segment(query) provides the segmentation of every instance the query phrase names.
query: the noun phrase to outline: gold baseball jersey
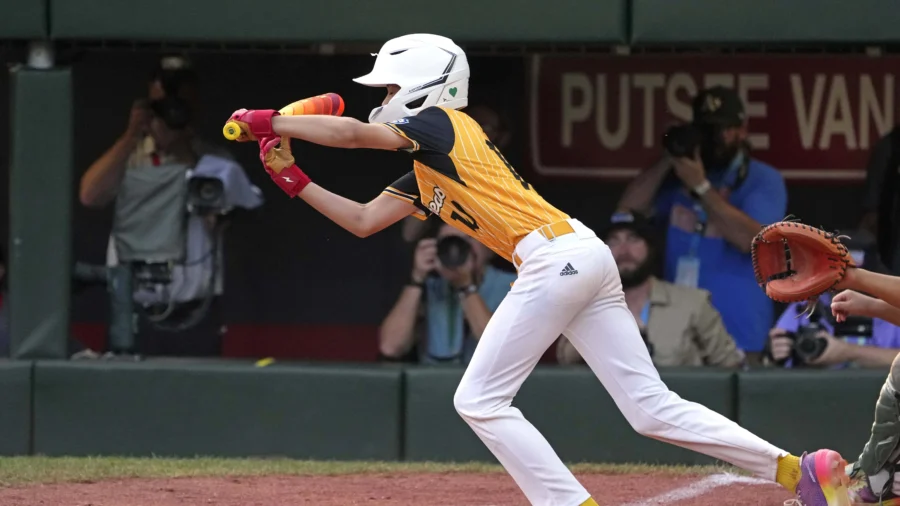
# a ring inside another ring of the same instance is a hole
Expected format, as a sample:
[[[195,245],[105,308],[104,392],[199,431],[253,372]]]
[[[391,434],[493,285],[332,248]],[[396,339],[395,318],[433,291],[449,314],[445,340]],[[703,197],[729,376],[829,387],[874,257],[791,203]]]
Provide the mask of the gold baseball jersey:
[[[519,175],[487,137],[477,122],[463,112],[436,106],[425,109],[417,115],[400,119],[382,125],[413,142],[413,148],[403,150],[411,152],[414,160],[414,169],[386,188],[383,193],[414,204],[418,209],[416,217],[424,220],[431,214],[436,214],[445,222],[474,238],[504,258],[511,261],[514,248],[519,239],[542,226],[568,219],[569,216],[549,204]]]

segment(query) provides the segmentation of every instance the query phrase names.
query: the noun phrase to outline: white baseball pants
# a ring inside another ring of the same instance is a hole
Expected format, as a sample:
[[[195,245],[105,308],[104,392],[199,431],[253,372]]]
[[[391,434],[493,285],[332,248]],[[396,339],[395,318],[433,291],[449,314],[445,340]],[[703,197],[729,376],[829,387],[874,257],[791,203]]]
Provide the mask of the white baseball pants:
[[[536,231],[522,239],[515,250],[522,261],[516,282],[490,320],[454,396],[454,406],[520,487],[531,504],[543,506],[577,506],[591,497],[535,427],[510,402],[548,347],[563,333],[570,340],[605,387],[629,423],[638,433],[723,460],[774,482],[778,457],[788,453],[770,444],[725,417],[701,405],[682,399],[662,382],[641,337],[635,319],[626,306],[616,263],[607,245],[577,220],[568,220],[576,232],[549,241]],[[572,275],[568,265],[578,272]]]

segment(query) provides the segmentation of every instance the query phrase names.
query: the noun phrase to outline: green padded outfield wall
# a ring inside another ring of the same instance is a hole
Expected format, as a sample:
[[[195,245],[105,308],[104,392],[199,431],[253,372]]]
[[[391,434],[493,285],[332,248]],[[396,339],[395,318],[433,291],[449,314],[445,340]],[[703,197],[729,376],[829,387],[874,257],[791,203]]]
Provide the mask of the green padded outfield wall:
[[[47,36],[47,0],[0,0],[0,40],[7,39],[39,39]]]
[[[262,8],[254,2],[223,2],[219,0],[50,0],[53,38],[61,39],[198,40],[202,41],[259,42],[383,41],[407,33],[438,33],[461,41],[626,42],[626,0],[508,0],[498,1],[458,0],[453,2],[416,4],[401,0],[332,0],[324,2],[305,0],[271,0]]]
[[[513,403],[544,435],[563,460],[569,462],[639,462],[669,464],[711,464],[713,460],[705,456],[639,435],[631,428],[597,378],[586,368],[538,367],[525,382]],[[496,461],[490,453],[455,411],[452,399],[462,374],[459,369],[424,368],[407,370],[406,386],[405,459],[410,460],[465,461],[474,460]],[[684,398],[698,402],[730,418],[734,418],[734,374],[726,371],[708,370],[698,371],[663,370],[661,375],[668,386]]]
[[[0,451],[0,455],[8,456],[29,454],[31,438],[31,392],[32,362],[20,362],[0,361],[0,407]]]
[[[36,70],[21,68],[11,73],[11,95],[10,218],[9,289],[11,357],[21,359],[62,358],[66,356],[70,317],[70,295],[72,259],[72,233],[71,218],[74,182],[73,155],[73,108],[72,77],[70,69]]]
[[[889,370],[810,371],[759,371],[738,374],[738,417],[741,425],[777,446],[798,455],[802,452],[828,448],[838,451],[850,462],[855,461],[869,436],[873,421],[875,404]]]
[[[30,363],[0,365],[0,381],[5,386],[0,401],[0,454],[21,454],[29,452],[48,455],[128,455],[257,457],[280,456],[293,458],[464,461],[495,461],[492,455],[453,409],[453,396],[463,371],[453,367],[407,367],[405,381],[402,367],[353,367],[276,365],[258,369],[250,364],[142,363],[98,363],[39,361],[34,366],[33,400],[29,390]],[[762,438],[794,454],[825,447],[836,449],[852,461],[860,451],[871,429],[875,401],[887,371],[756,371],[736,374],[721,370],[663,370],[660,375],[674,392],[732,418]],[[713,464],[708,457],[640,436],[633,431],[592,373],[584,368],[537,367],[513,403],[545,436],[565,462],[589,462],[685,464]],[[29,432],[29,406],[33,402],[33,435]]]
[[[900,2],[894,0],[648,0],[630,0],[632,9],[631,42],[636,44],[649,43],[675,44],[712,42],[718,43],[831,42],[829,43],[895,41],[900,39]]]
[[[187,457],[196,455],[286,457],[304,459],[361,459],[392,460],[399,459],[401,370],[397,368],[290,367],[274,365],[264,368],[235,365],[124,363],[64,363],[38,362],[35,371],[34,398],[34,450],[37,454],[82,456],[87,455],[181,456]]]

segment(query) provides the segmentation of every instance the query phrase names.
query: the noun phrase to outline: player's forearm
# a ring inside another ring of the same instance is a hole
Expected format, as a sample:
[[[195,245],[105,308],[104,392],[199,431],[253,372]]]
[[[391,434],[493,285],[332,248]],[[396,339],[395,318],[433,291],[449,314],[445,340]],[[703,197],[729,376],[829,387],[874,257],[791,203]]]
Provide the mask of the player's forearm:
[[[897,310],[900,306],[900,277],[881,274],[858,268],[849,268],[844,281],[839,287],[849,289],[868,294],[894,307],[891,309],[882,307],[881,311],[887,316],[897,318]],[[900,323],[887,318],[878,317],[899,325]]]
[[[410,348],[413,342],[415,323],[422,292],[421,288],[413,286],[405,286],[398,300],[383,322],[379,330],[379,348],[382,354],[389,357],[399,357],[406,353]]]
[[[328,191],[314,183],[309,183],[298,196],[312,207],[339,226],[359,237],[365,237],[371,234],[365,227],[364,216],[364,205]]]
[[[301,115],[297,116],[277,116],[272,118],[272,129],[279,135],[298,139],[330,147],[349,148],[354,148],[358,147],[359,130],[363,123],[353,118],[323,115]]]
[[[626,188],[617,206],[618,210],[631,210],[639,212],[646,213],[650,210],[653,200],[669,169],[670,163],[667,158],[663,158],[654,165],[640,173]]]
[[[483,299],[478,293],[474,293],[465,298],[463,302],[463,311],[470,328],[474,336],[479,340],[487,324],[491,317],[491,312],[486,305]]]
[[[126,134],[120,138],[99,158],[93,163],[81,178],[79,192],[79,199],[82,205],[89,207],[99,207],[107,204],[114,198],[122,181],[129,156],[137,146],[139,139],[138,135]]]
[[[881,367],[890,367],[894,359],[900,351],[900,349],[884,348],[880,348],[872,346],[865,346],[849,344],[847,352],[847,359],[862,367],[876,368]]]
[[[745,253],[749,252],[753,238],[759,233],[761,226],[758,222],[726,201],[716,190],[710,189],[701,198],[704,209],[709,214],[710,218],[720,229],[725,239],[740,251]]]
[[[864,296],[865,303],[857,305],[854,309],[853,315],[872,318],[877,318],[888,322],[894,325],[900,326],[900,308],[895,307],[884,301],[873,297]]]
[[[868,316],[886,321],[896,326],[900,326],[900,308],[895,307],[882,300],[877,300],[872,309],[872,314]]]

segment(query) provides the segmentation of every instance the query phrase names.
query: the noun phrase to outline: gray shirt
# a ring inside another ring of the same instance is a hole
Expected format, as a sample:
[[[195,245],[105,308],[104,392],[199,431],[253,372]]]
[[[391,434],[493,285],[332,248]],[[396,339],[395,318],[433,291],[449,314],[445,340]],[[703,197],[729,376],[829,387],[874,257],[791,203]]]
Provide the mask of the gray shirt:
[[[161,291],[137,291],[134,299],[140,303],[185,302],[202,298],[212,290],[217,296],[223,293],[223,256],[220,248],[213,287],[211,286],[213,237],[211,230],[201,217],[187,213],[187,177],[191,168],[166,157],[160,157],[155,165],[153,158],[155,148],[152,138],[147,137],[130,156],[121,188],[117,197],[114,223],[107,250],[107,266],[114,266],[122,259],[140,258],[149,261],[174,261],[171,284]],[[218,156],[227,159],[226,170],[240,172],[229,179],[237,182],[226,187],[227,193],[245,194],[252,186],[243,171],[228,154],[197,140],[194,150],[201,156]]]

